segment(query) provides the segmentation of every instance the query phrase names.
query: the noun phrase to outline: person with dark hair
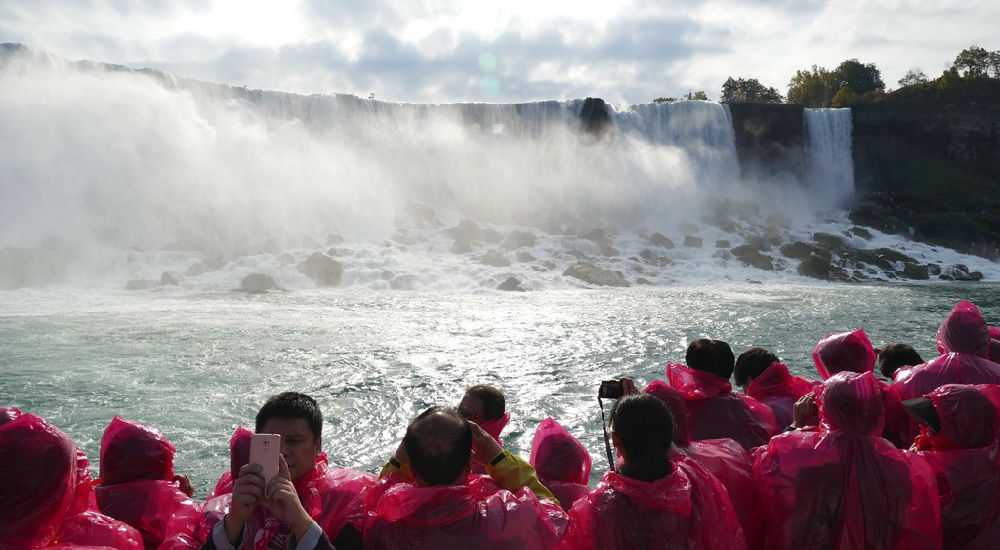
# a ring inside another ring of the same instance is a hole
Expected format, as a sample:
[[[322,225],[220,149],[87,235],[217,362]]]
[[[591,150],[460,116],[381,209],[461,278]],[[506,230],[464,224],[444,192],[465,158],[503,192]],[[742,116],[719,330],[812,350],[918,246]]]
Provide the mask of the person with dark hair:
[[[541,483],[549,489],[559,501],[564,510],[569,510],[574,502],[590,491],[588,484],[592,466],[592,458],[584,445],[555,420],[550,417],[542,421],[536,429],[532,442],[530,463],[535,469]]]
[[[788,367],[780,362],[777,356],[764,348],[752,347],[740,354],[735,363],[734,380],[744,393],[770,407],[780,427],[789,426],[793,420],[793,407],[795,402],[804,395],[810,392],[818,384],[790,374]]]
[[[679,391],[684,398],[688,413],[688,431],[692,440],[710,439],[728,437],[735,440],[748,450],[765,443],[774,434],[780,431],[777,420],[770,408],[749,396],[733,393],[729,378],[734,369],[734,359],[730,346],[721,340],[699,339],[690,343],[686,356],[689,365],[667,364],[666,373],[670,385]]]
[[[679,392],[662,381],[656,380],[647,385],[643,393],[655,396],[667,405],[674,419],[673,446],[675,452],[671,454],[671,460],[692,460],[712,474],[726,487],[738,518],[743,528],[747,543],[750,548],[759,548],[763,540],[763,516],[752,475],[752,458],[748,451],[731,438],[722,438],[690,441],[687,431],[687,411],[685,403]]]
[[[921,435],[917,436],[911,450],[928,463],[939,481],[938,485],[943,531],[943,549],[995,547],[1000,536],[1000,447],[997,436],[1000,420],[997,404],[1000,399],[1000,386],[948,384],[940,387],[923,397],[905,401],[903,405],[921,423]]]
[[[329,467],[322,446],[323,415],[313,397],[297,392],[285,392],[269,398],[256,415],[256,432],[281,435],[281,453],[279,459],[279,475],[266,484],[259,464],[245,464],[240,469],[229,494],[223,494],[206,503],[206,512],[200,521],[199,533],[207,527],[211,528],[202,547],[208,549],[253,548],[257,549],[294,547],[302,550],[332,548],[334,542],[337,548],[360,548],[364,515],[363,504],[360,497],[361,492],[374,484],[375,476],[349,469]]]
[[[876,365],[883,376],[892,381],[896,371],[903,367],[909,367],[922,364],[924,361],[914,348],[907,344],[903,343],[886,344],[877,350],[877,360]]]
[[[364,496],[367,518],[364,531],[365,548],[551,548],[558,544],[564,533],[568,517],[548,490],[538,480],[532,467],[522,459],[501,448],[493,438],[479,426],[465,419],[455,408],[437,406],[426,410],[411,422],[396,454],[383,469],[382,476],[377,485]],[[470,474],[472,460],[486,465],[488,475]]]
[[[169,524],[184,525],[195,523],[202,513],[202,504],[192,501],[193,488],[187,477],[174,472],[175,447],[158,429],[115,416],[104,432],[101,442],[100,465],[100,478],[95,489],[97,503],[102,513],[129,524],[141,533],[146,547],[159,547],[167,536]]]
[[[813,349],[812,356],[820,376],[824,381],[839,372],[847,371],[862,373],[873,370],[876,360],[876,354],[868,336],[862,328],[852,332],[832,333],[820,340]]]
[[[506,410],[506,402],[504,393],[498,388],[484,384],[478,384],[467,388],[458,408],[461,415],[466,419],[477,424],[493,437],[501,446],[503,445],[500,435],[502,431],[509,422],[510,414]]]
[[[882,438],[884,388],[870,371],[863,374],[847,371],[834,375],[825,381],[817,396],[820,425],[786,432],[776,436],[755,455],[754,478],[766,516],[764,548],[782,549],[871,548],[939,548],[941,543],[941,524],[935,477],[925,461],[902,452]]]
[[[714,477],[692,460],[670,460],[673,420],[668,406],[652,395],[627,395],[616,403],[611,412],[612,442],[624,461],[617,471],[608,471],[593,490],[574,504],[570,511],[570,524],[563,542],[564,547],[576,549],[661,548],[747,548],[744,535],[725,487]]]
[[[897,369],[886,402],[886,437],[900,448],[908,448],[919,431],[919,426],[905,411],[901,404],[905,400],[918,398],[930,393],[935,389],[948,383],[969,384],[1000,384],[1000,365],[989,360],[989,333],[987,325],[979,309],[973,303],[962,301],[956,305],[943,321],[936,334],[937,347],[943,354],[919,365]]]

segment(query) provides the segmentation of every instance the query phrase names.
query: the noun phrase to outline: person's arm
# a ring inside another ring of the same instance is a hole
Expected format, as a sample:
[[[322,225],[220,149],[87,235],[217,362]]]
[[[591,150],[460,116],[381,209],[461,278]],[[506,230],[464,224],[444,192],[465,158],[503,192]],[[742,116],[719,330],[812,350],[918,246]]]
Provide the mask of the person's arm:
[[[530,464],[508,451],[502,449],[494,439],[478,425],[470,422],[473,429],[473,454],[474,460],[485,464],[487,472],[500,488],[513,492],[517,491],[526,486],[540,499],[548,499],[558,504],[558,500],[554,496],[538,479],[534,469]]]

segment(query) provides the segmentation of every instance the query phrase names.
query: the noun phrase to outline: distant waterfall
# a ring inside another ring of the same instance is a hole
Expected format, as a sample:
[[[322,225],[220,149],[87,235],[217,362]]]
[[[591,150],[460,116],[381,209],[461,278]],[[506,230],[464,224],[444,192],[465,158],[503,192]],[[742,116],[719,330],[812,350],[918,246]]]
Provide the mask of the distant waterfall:
[[[804,116],[806,155],[809,180],[807,184],[811,191],[822,199],[826,200],[831,208],[840,206],[841,202],[853,195],[854,187],[853,162],[851,150],[852,144],[852,127],[851,110],[847,108],[841,109],[804,109]]]

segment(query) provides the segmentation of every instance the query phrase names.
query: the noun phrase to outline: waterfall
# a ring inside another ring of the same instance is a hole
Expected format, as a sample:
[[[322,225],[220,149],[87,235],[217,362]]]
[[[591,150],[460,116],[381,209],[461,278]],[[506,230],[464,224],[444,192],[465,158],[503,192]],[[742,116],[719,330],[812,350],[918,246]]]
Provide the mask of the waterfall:
[[[845,200],[853,196],[854,188],[853,162],[851,151],[852,143],[851,134],[852,130],[851,111],[848,107],[841,109],[804,109],[804,123],[809,189],[831,208],[840,207]]]

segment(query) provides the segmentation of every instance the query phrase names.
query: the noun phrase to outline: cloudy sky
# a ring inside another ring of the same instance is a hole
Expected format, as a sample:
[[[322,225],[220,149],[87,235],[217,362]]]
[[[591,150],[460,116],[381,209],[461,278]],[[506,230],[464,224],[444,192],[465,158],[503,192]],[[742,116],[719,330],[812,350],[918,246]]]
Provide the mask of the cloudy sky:
[[[990,50],[1000,49],[1000,0],[687,0],[683,2],[644,0],[286,0],[3,0],[0,4],[0,42],[18,42],[71,59],[85,59],[161,69],[182,76],[251,87],[306,93],[343,92],[385,100],[415,102],[513,102],[598,96],[612,102],[645,103],[658,96],[679,96],[691,90],[704,90],[715,100],[727,76],[753,77],[784,92],[794,71],[816,65],[832,68],[849,57],[878,65],[889,88],[911,67],[921,68],[931,77],[938,76],[959,51],[975,43]]]

